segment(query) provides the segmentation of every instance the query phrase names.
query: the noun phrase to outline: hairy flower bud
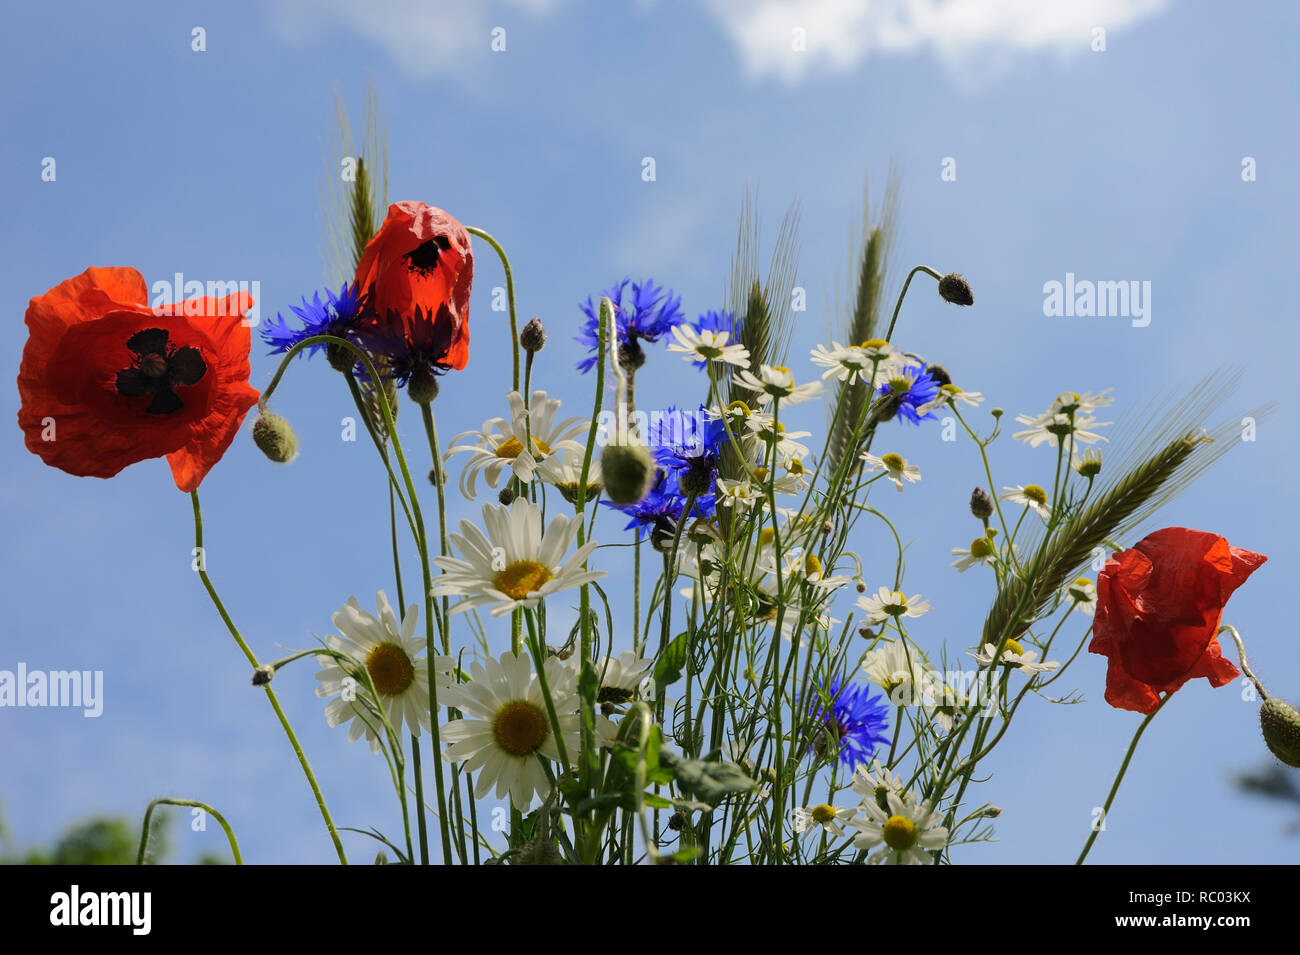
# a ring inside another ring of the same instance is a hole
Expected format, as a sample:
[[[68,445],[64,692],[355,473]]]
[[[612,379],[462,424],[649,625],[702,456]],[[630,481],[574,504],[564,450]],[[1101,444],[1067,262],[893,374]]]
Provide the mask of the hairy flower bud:
[[[498,495],[498,499],[501,505],[506,506],[511,505],[517,496],[513,488],[509,485],[502,488]]]
[[[408,381],[407,388],[408,396],[416,403],[422,405],[429,405],[437,397],[440,389],[435,375],[430,367],[426,365],[422,365],[413,372]]]
[[[298,447],[295,433],[287,420],[280,416],[263,410],[255,421],[252,433],[255,444],[269,459],[277,463],[288,463],[297,456]]]
[[[625,444],[611,444],[606,446],[601,456],[601,469],[607,497],[615,504],[626,505],[635,503],[644,498],[649,491],[655,476],[655,471],[648,450],[639,443]]]
[[[962,275],[955,273],[948,273],[939,280],[938,287],[940,296],[947,302],[961,306],[969,306],[973,304],[973,295],[969,284]]]
[[[276,672],[274,667],[270,665],[260,665],[255,669],[251,682],[252,686],[261,686],[269,684],[272,680]]]
[[[984,523],[994,514],[994,502],[988,493],[982,487],[976,487],[970,496],[969,507],[972,515]]]
[[[1300,768],[1300,712],[1276,697],[1270,697],[1264,700],[1260,713],[1261,726],[1265,741],[1270,751],[1280,760],[1290,766]]]
[[[521,345],[527,352],[534,353],[539,351],[545,346],[546,338],[544,326],[539,318],[535,317],[528,321],[520,332],[519,339]]]

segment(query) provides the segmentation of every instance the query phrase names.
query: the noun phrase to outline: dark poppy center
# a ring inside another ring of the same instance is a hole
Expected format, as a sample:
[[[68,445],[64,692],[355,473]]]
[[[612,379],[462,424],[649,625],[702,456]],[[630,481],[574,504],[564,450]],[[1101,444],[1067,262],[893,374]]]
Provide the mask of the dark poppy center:
[[[116,391],[123,396],[132,397],[152,396],[146,411],[150,414],[169,414],[183,407],[184,403],[174,390],[177,385],[194,385],[206,374],[207,366],[199,350],[191,346],[177,346],[169,342],[169,334],[165,329],[151,328],[134,333],[126,342],[126,347],[134,354],[129,366],[117,372],[115,383]]]
[[[440,261],[441,254],[451,248],[449,240],[444,236],[439,235],[425,242],[404,256],[407,262],[408,270],[424,277],[431,277],[437,268]]]

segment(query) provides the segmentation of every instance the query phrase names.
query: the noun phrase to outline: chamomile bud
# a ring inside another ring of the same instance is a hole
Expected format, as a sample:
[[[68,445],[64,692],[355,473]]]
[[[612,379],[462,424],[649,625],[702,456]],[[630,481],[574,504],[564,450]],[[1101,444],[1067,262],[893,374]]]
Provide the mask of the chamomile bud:
[[[255,669],[251,682],[252,686],[261,686],[269,684],[272,680],[276,672],[274,667],[270,665],[260,665]]]
[[[254,443],[272,461],[278,463],[289,463],[297,456],[298,448],[296,436],[289,422],[279,415],[263,410],[255,422],[252,431]]]

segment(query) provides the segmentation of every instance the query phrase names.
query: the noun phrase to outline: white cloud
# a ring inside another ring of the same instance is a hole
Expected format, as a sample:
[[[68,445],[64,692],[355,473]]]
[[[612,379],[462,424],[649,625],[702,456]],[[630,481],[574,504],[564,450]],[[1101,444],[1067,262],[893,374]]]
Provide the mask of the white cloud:
[[[929,46],[951,67],[965,66],[976,56],[1004,57],[1013,52],[1044,50],[1088,52],[1096,26],[1108,32],[1156,15],[1168,7],[1172,0],[706,0],[706,5],[737,48],[743,64],[750,76],[775,75],[792,83],[814,70],[846,70],[875,53],[909,53]],[[806,50],[796,50],[796,30],[802,30]]]
[[[543,16],[561,5],[565,0],[502,0],[493,4],[480,0],[295,0],[276,0],[272,24],[290,42],[308,43],[334,22],[374,42],[387,51],[403,71],[412,76],[431,76],[460,65],[471,55],[489,51],[494,26],[507,26],[507,43],[509,19],[502,23],[498,15],[520,10],[534,16]]]

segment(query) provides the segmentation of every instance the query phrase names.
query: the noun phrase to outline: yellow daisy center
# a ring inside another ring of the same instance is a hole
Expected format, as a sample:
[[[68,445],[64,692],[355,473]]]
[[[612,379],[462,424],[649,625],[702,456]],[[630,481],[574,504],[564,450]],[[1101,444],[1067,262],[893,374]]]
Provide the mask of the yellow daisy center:
[[[552,578],[551,572],[543,565],[534,561],[523,560],[513,562],[497,574],[494,582],[496,589],[515,600],[525,599],[529,594],[538,590]]]
[[[903,470],[905,462],[901,455],[892,452],[884,455],[881,459],[882,463],[889,469],[895,471]]]
[[[506,703],[498,710],[492,724],[494,740],[499,748],[514,757],[528,757],[537,752],[549,737],[550,729],[546,713],[537,705],[527,701],[517,700]]]
[[[823,825],[837,818],[836,810],[830,805],[823,804],[814,807],[810,812],[810,816],[815,823]]]
[[[1041,486],[1031,484],[1025,486],[1023,490],[1024,497],[1037,505],[1046,505],[1048,498],[1046,492]]]
[[[1009,654],[1020,655],[1024,655],[1024,648],[1019,642],[1013,639],[1007,639],[1004,649],[1004,656]]]
[[[860,346],[861,348],[870,350],[875,349],[883,349],[889,346],[885,340],[877,338],[872,338],[862,342]]]
[[[805,473],[805,467],[799,459],[792,459],[787,465],[787,473],[794,475],[801,475]]]
[[[512,459],[518,456],[523,450],[522,444],[517,437],[512,437],[497,447],[495,453],[497,457]],[[550,446],[533,436],[532,441],[536,452],[535,457],[544,457],[551,453]]]
[[[365,666],[376,691],[383,696],[398,696],[410,687],[415,677],[415,667],[409,655],[400,645],[390,642],[377,644],[368,654],[365,661]]]
[[[752,472],[756,481],[760,483],[767,483],[770,471],[765,467],[757,467]]]
[[[975,558],[985,558],[993,555],[993,549],[992,543],[986,536],[972,541],[970,548],[970,555]]]
[[[901,851],[909,849],[916,843],[919,835],[916,825],[913,821],[904,816],[898,815],[892,815],[882,826],[883,837],[886,844],[895,850]]]
[[[810,554],[805,557],[804,564],[804,570],[806,575],[810,577],[815,576],[820,576],[822,572],[822,564],[818,557],[814,554]]]
[[[726,410],[730,412],[737,413],[744,416],[749,416],[752,412],[748,405],[742,400],[735,400],[726,405]]]
[[[761,547],[770,546],[774,540],[775,532],[774,528],[769,527],[761,529],[759,537],[759,542]]]

